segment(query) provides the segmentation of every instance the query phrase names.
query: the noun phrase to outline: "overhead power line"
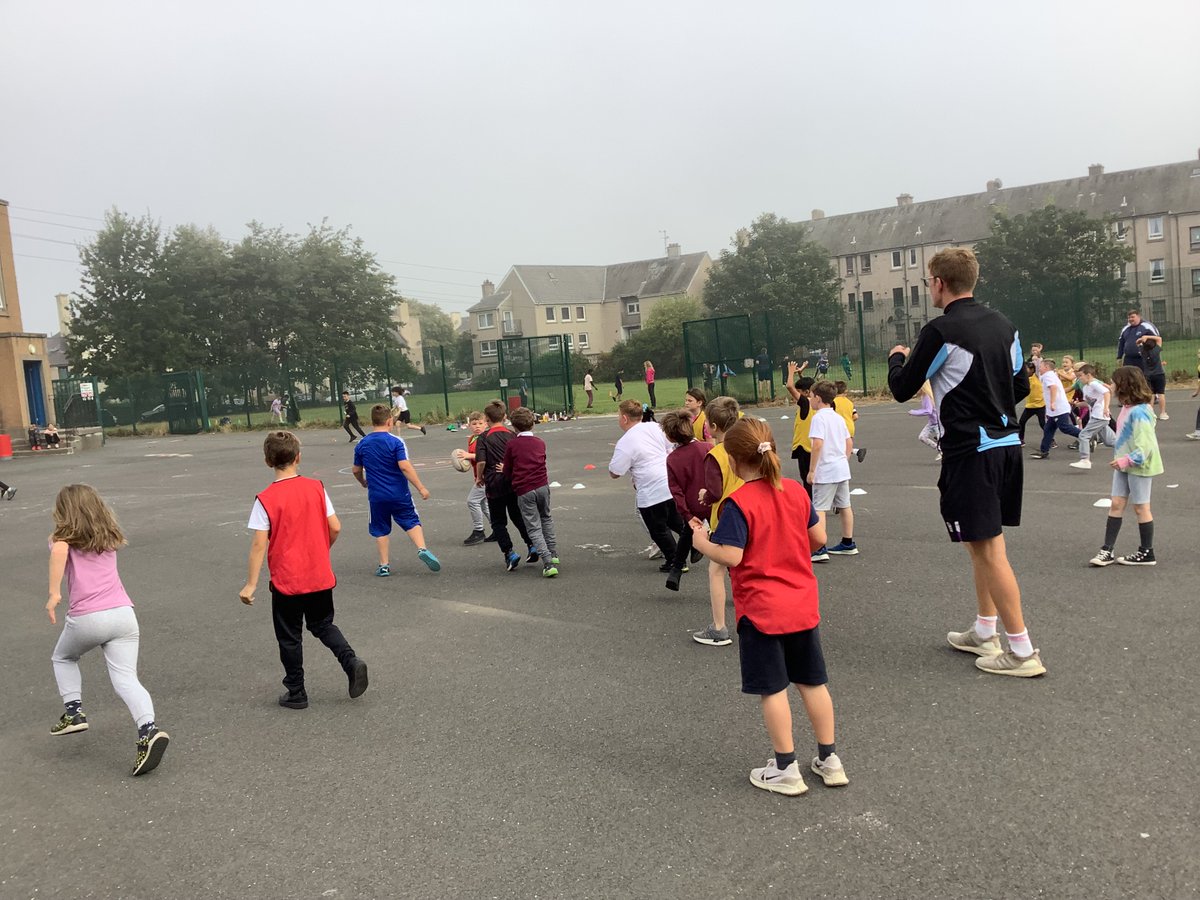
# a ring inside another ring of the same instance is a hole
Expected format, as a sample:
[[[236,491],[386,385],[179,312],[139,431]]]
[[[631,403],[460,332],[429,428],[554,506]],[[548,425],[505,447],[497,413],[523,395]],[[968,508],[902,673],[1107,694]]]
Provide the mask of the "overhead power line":
[[[70,246],[77,246],[77,243],[73,241],[67,241],[43,237],[21,233],[14,232],[11,234],[15,237],[21,237],[23,238],[48,242]]]
[[[86,231],[95,233],[99,230],[97,229],[84,226],[72,225],[64,223],[58,223],[47,220],[33,218],[16,215],[12,215],[11,219],[24,221],[41,224],[50,225],[55,227]]]
[[[39,209],[14,205],[9,207],[13,209],[65,217],[75,218],[100,222],[105,219],[97,217]]]
[[[20,253],[14,253],[14,256],[19,257],[43,260],[59,262],[75,265],[79,265],[79,260],[72,260],[28,254]]]

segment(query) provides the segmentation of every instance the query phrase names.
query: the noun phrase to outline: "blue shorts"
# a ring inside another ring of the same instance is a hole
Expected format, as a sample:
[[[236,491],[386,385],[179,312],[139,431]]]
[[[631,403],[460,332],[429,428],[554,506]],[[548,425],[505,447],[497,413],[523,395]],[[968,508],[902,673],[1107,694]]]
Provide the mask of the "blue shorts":
[[[393,499],[369,502],[370,515],[369,532],[372,537],[380,537],[388,535],[392,532],[392,520],[406,532],[421,525],[420,520],[411,499]]]

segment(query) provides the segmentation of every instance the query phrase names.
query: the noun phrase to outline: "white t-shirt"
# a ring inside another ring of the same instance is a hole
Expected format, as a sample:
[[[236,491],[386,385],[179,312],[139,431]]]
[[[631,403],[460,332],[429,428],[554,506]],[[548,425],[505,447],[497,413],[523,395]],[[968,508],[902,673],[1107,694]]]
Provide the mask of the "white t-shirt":
[[[594,388],[594,384],[593,377],[590,373],[585,375],[584,380],[584,391],[592,391]]]
[[[1041,374],[1039,378],[1043,386],[1046,405],[1046,415],[1052,417],[1069,414],[1070,410],[1070,404],[1068,400],[1060,378],[1056,372],[1048,371]],[[1057,389],[1052,391],[1052,387]]]
[[[833,407],[826,407],[817,411],[810,422],[809,435],[810,439],[821,439],[823,442],[814,475],[814,483],[827,484],[835,484],[850,480],[851,476],[846,450],[846,444],[849,437],[849,432],[844,419]]]
[[[649,507],[672,498],[668,482],[666,460],[672,446],[667,440],[659,425],[653,422],[643,422],[635,425],[623,434],[616,446],[608,468],[611,473],[619,476],[629,473],[636,489],[636,505],[639,509]]]
[[[1089,383],[1080,385],[1085,399],[1089,405],[1091,414],[1098,417],[1104,414],[1104,397],[1109,394],[1108,388],[1098,380],[1094,380]]]
[[[256,531],[270,531],[270,522],[266,512],[260,501],[256,498],[254,502],[248,523],[247,528]],[[327,518],[335,514],[334,508],[326,490],[324,493]]]
[[[400,396],[393,395],[392,402],[393,410],[397,412],[403,412],[408,410],[408,405],[404,395],[398,395]]]

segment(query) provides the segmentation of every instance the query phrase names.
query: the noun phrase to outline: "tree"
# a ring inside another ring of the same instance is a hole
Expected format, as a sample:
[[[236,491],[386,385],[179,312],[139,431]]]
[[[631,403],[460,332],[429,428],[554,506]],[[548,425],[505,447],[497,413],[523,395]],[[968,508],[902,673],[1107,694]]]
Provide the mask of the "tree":
[[[697,298],[687,295],[675,295],[658,299],[651,308],[641,329],[622,342],[617,343],[611,352],[611,363],[615,370],[622,369],[627,373],[641,371],[643,362],[648,359],[654,362],[658,374],[663,377],[684,375],[683,326],[685,321],[703,318],[705,313],[703,305]]]
[[[1123,265],[1134,258],[1134,251],[1113,241],[1111,218],[1095,219],[1080,211],[1061,209],[1052,205],[1013,217],[1000,213],[995,214],[990,236],[976,244],[975,251],[980,264],[979,298],[1011,318],[1027,342],[1039,341],[1049,346],[1083,346],[1096,338],[1111,337],[1113,325],[1137,295],[1122,286],[1120,273]]]
[[[763,214],[733,241],[733,250],[725,249],[711,269],[704,293],[704,303],[714,316],[745,314],[766,317],[765,327],[752,319],[752,327],[769,329],[774,347],[788,349],[805,344],[821,344],[839,335],[843,320],[841,298],[842,280],[827,251],[810,239],[806,227],[771,214]]]
[[[454,350],[453,363],[456,374],[463,375],[472,375],[474,367],[474,344],[475,334],[465,331],[458,335],[454,344]]]
[[[406,298],[409,305],[410,314],[420,322],[422,343],[427,347],[440,345],[450,348],[456,341],[454,326],[450,316],[439,307],[433,304]]]

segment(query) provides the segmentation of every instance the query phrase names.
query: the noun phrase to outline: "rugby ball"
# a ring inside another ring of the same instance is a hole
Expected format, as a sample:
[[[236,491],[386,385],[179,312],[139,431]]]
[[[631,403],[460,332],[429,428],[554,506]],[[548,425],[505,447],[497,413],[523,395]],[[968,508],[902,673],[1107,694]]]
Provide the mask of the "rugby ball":
[[[456,471],[464,473],[472,470],[472,462],[466,458],[467,455],[465,450],[460,448],[453,451],[451,458],[451,464]]]

